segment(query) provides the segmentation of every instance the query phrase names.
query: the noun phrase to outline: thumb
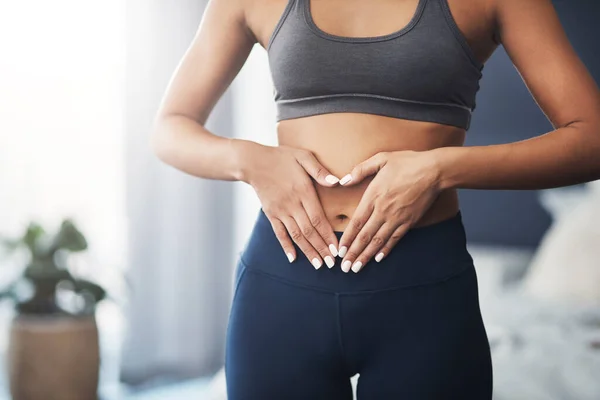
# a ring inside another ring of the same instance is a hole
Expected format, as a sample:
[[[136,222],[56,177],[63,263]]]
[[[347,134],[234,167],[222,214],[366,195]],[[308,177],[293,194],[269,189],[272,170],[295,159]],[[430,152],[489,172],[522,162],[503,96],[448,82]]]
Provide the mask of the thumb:
[[[331,174],[316,158],[311,152],[307,152],[302,155],[296,158],[299,163],[312,178],[320,185],[330,187],[335,185],[339,182],[339,178]]]
[[[387,162],[386,152],[381,152],[376,154],[368,159],[356,165],[352,170],[350,174],[346,175],[340,179],[340,185],[346,186],[350,186],[359,183],[368,176],[376,174]]]

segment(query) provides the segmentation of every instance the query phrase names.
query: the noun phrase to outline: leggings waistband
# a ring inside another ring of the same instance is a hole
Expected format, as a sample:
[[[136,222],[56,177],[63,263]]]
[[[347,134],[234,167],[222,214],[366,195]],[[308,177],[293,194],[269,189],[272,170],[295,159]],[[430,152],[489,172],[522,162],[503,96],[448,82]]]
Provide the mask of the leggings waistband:
[[[397,243],[386,257],[378,263],[372,258],[357,274],[351,271],[346,273],[341,270],[342,258],[336,257],[334,266],[330,269],[324,264],[319,270],[315,270],[311,263],[295,243],[297,259],[290,264],[281,246],[264,211],[260,208],[249,238],[240,256],[240,262],[247,270],[267,275],[273,278],[297,285],[330,292],[345,293],[375,291],[411,287],[439,282],[450,278],[473,266],[473,260],[466,247],[466,236],[460,210],[454,217],[429,225],[410,229]],[[338,241],[341,237],[343,232],[335,231]]]

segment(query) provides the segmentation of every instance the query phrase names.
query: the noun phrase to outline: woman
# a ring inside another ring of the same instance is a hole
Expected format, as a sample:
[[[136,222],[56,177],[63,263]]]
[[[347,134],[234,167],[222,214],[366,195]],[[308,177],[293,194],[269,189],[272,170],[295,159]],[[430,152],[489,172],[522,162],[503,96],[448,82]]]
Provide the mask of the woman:
[[[472,259],[467,251],[456,190],[460,188],[491,189],[542,189],[600,179],[600,92],[568,41],[549,0],[210,0],[195,38],[170,82],[156,120],[153,147],[159,159],[185,172],[205,179],[240,180],[253,186],[262,204],[251,235],[241,256],[227,335],[226,373],[229,399],[352,399],[349,377],[359,374],[357,393],[360,399],[491,399],[492,371],[489,347],[478,304],[477,282]],[[538,104],[556,129],[529,140],[509,144],[463,147],[485,62],[502,43]],[[278,146],[266,146],[248,140],[221,138],[203,128],[212,108],[239,71],[255,43],[267,50],[277,110]]]

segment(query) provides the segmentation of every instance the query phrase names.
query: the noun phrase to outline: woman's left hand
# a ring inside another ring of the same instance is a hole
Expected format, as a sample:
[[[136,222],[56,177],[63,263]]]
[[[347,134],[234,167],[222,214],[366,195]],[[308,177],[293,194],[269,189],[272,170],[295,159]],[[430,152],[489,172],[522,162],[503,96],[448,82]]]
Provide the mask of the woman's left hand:
[[[342,269],[345,273],[351,269],[356,273],[374,257],[377,262],[381,261],[412,226],[420,219],[440,193],[439,182],[439,169],[431,151],[394,151],[378,153],[354,167],[350,174],[340,180],[340,184],[347,186],[357,184],[366,177],[376,174],[365,191],[348,225],[339,241],[339,253],[343,258]]]

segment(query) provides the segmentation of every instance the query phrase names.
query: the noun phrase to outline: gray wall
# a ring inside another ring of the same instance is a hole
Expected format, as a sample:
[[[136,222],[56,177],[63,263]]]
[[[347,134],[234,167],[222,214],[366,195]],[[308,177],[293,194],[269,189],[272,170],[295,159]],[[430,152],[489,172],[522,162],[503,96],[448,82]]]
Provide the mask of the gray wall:
[[[486,64],[472,124],[467,136],[467,145],[481,145],[510,142],[525,139],[550,131],[552,127],[531,96],[503,48],[501,46]],[[504,191],[460,190],[461,206],[465,224],[470,242],[527,246],[536,246],[551,222],[550,215],[538,205],[538,191]],[[556,0],[554,4],[569,38],[578,53],[596,80],[600,83],[600,57],[598,41],[600,37],[600,0]]]

